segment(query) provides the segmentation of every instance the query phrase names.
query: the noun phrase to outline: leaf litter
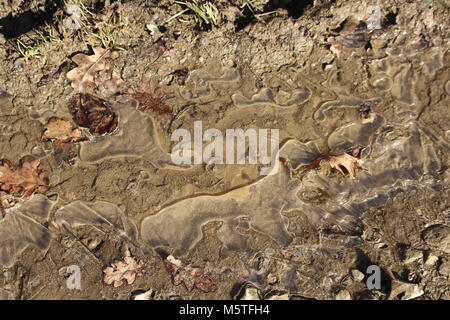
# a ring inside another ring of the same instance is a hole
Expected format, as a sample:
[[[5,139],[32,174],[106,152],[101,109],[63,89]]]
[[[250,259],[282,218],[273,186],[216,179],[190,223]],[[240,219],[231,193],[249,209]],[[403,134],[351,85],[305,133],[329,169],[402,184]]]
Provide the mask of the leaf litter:
[[[112,263],[110,267],[105,268],[103,271],[104,275],[103,280],[107,285],[113,285],[114,287],[118,287],[122,285],[126,281],[129,285],[133,284],[137,276],[143,275],[144,269],[144,263],[141,261],[137,262],[130,254],[129,250],[127,250],[122,262],[117,260]]]
[[[195,288],[206,293],[216,291],[217,287],[211,278],[205,274],[203,269],[198,267],[193,267],[190,265],[186,265],[182,263],[182,261],[175,258],[170,254],[164,261],[166,268],[172,277],[173,284],[176,286],[183,284],[188,291],[191,291]]]
[[[337,151],[332,151],[316,158],[309,164],[307,170],[317,169],[322,162],[322,161],[328,163],[330,167],[339,171],[343,175],[349,175],[351,179],[356,179],[356,169],[364,169],[363,165],[363,161],[359,159],[359,155],[362,148],[360,147],[355,147],[347,152]]]
[[[85,93],[81,93],[74,96],[70,101],[69,108],[75,123],[80,126],[88,128],[90,133],[94,135],[101,135],[107,133],[112,133],[117,128],[118,122],[118,117],[116,113],[112,111],[107,102],[99,98],[97,98],[92,95]]]
[[[88,140],[83,134],[80,129],[75,127],[69,119],[63,119],[52,117],[45,126],[45,130],[43,134],[43,140],[51,140],[58,144],[70,142],[76,142]]]
[[[11,161],[7,160],[3,160],[3,165],[0,166],[0,189],[11,194],[16,193],[20,193],[22,197],[26,198],[30,197],[33,193],[43,193],[47,191],[49,187],[49,178],[47,172],[40,167],[40,162],[31,157],[25,157],[20,161],[21,165],[17,167],[13,165]]]
[[[78,92],[84,92],[88,87],[93,85],[96,82],[94,81],[96,72],[104,70],[108,70],[110,68],[109,64],[105,60],[105,58],[115,58],[119,55],[116,51],[112,51],[101,48],[93,48],[94,54],[92,55],[88,55],[83,53],[79,53],[75,55],[70,59],[78,66],[67,73],[67,78],[72,81],[71,85],[74,90]]]

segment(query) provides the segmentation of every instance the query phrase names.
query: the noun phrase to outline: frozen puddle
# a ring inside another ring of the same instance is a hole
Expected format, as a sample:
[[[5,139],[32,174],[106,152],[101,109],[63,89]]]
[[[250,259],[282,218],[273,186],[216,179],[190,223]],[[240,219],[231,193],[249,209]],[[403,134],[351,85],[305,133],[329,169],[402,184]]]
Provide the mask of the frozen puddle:
[[[36,194],[29,199],[24,201],[9,209],[6,209],[6,214],[4,218],[0,220],[0,264],[7,267],[14,265],[16,256],[29,246],[32,245],[39,249],[44,250],[48,247],[51,237],[49,230],[42,225],[38,220],[46,221],[53,204],[49,199],[42,195]]]
[[[159,168],[176,167],[172,162],[170,154],[163,150],[160,145],[154,123],[152,118],[137,110],[137,102],[133,100],[122,104],[118,103],[113,105],[113,110],[119,114],[119,123],[117,129],[111,134],[107,134],[102,136],[94,137],[89,141],[81,144],[80,153],[80,159],[84,162],[95,162],[111,158],[122,157],[138,157],[149,161],[155,166]]]
[[[244,219],[248,221],[248,227],[269,236],[282,246],[288,246],[293,239],[291,234],[287,231],[289,222],[282,213],[292,210],[302,211],[316,224],[326,221],[339,225],[351,232],[358,231],[358,216],[369,207],[381,206],[397,188],[408,187],[439,170],[440,164],[428,138],[421,131],[414,122],[392,126],[384,125],[385,120],[373,114],[370,118],[351,122],[335,130],[328,138],[329,149],[341,149],[359,145],[369,146],[363,152],[364,167],[368,171],[358,171],[356,181],[344,176],[337,180],[320,171],[312,170],[303,175],[301,182],[291,177],[289,169],[277,162],[276,173],[265,177],[254,183],[220,195],[204,195],[179,201],[144,219],[141,225],[141,236],[144,242],[153,247],[166,246],[175,249],[175,255],[184,255],[202,239],[202,226],[212,221],[219,221],[223,223],[217,234],[224,247],[231,250],[241,250],[248,249],[247,237],[238,231]],[[294,168],[308,164],[320,154],[314,142],[304,143],[291,139],[279,150],[279,156],[288,159]],[[318,204],[312,204],[299,198],[298,194],[311,192],[318,189],[327,196],[325,202]]]
[[[240,79],[240,75],[238,70],[234,68],[223,68],[221,76],[213,76],[209,72],[201,70],[195,70],[191,72],[186,82],[186,88],[180,90],[180,95],[185,99],[193,101],[204,98],[212,96],[215,92],[213,84],[217,84],[231,82],[235,82]]]
[[[263,88],[259,93],[254,95],[249,99],[244,96],[240,94],[234,94],[232,97],[235,106],[242,107],[254,106],[261,105],[267,105],[275,107],[290,107],[299,105],[304,103],[310,98],[311,92],[308,88],[304,88],[304,90],[293,93],[286,101],[281,101],[281,99],[275,96],[274,92],[268,88]]]
[[[278,162],[273,169],[279,171],[275,174],[266,176],[260,180],[250,185],[242,187],[218,196],[200,196],[180,201],[162,210],[155,215],[147,217],[141,224],[141,238],[152,247],[167,246],[176,249],[175,255],[184,254],[202,239],[202,226],[212,221],[223,221],[223,224],[217,235],[227,249],[236,250],[248,248],[247,238],[236,230],[242,218],[246,218],[252,228],[268,235],[281,244],[287,245],[292,241],[292,237],[287,231],[286,226],[287,222],[281,214],[282,210],[286,210],[296,202],[296,195],[299,185],[289,177],[289,171]],[[289,141],[281,148],[280,155],[293,160],[300,161],[297,148],[299,142]]]
[[[130,220],[129,220],[124,211],[114,204],[103,201],[88,202],[86,201],[76,200],[57,210],[55,214],[55,220],[57,225],[71,229],[85,225],[92,225],[106,233],[113,232],[124,238],[134,242],[137,240],[137,233],[135,224]]]

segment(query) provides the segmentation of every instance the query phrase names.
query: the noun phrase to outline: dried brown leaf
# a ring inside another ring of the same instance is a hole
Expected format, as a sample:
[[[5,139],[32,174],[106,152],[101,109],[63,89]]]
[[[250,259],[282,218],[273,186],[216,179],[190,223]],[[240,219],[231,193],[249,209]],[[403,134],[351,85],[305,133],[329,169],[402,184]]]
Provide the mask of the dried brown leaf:
[[[172,110],[169,106],[165,104],[164,99],[164,93],[161,88],[157,88],[154,94],[143,92],[135,93],[132,97],[139,102],[138,110],[142,111],[151,110],[157,113],[162,114],[172,114]]]
[[[349,176],[353,179],[355,178],[355,170],[358,169],[363,169],[362,165],[362,161],[355,157],[347,153],[342,153],[344,154],[336,155],[331,155],[327,157],[327,160],[331,167],[336,169],[344,175],[346,175],[346,172],[344,172],[343,167],[348,172]]]
[[[30,196],[34,193],[43,193],[49,188],[49,181],[48,174],[40,168],[40,162],[29,157],[22,159],[20,167],[15,167],[9,160],[3,160],[3,164],[0,168],[0,189],[11,194],[17,192],[26,198]]]
[[[122,261],[114,261],[111,265],[111,267],[108,267],[103,270],[104,276],[103,280],[107,285],[111,285],[111,283],[114,287],[118,287],[123,284],[124,280],[129,284],[133,284],[137,276],[142,275],[144,270],[144,263],[141,261],[137,262],[132,256],[131,258],[129,251],[127,251]]]
[[[74,122],[79,126],[88,128],[90,133],[96,135],[100,135],[113,132],[116,128],[118,124],[118,115],[110,109],[106,101],[100,99],[88,94],[81,93],[73,97],[70,102],[69,107],[73,117]]]
[[[75,128],[71,121],[67,119],[63,119],[52,117],[45,126],[45,130],[43,134],[43,139],[55,141],[57,143],[77,142],[86,140],[87,138],[84,136],[79,128]]]
[[[204,274],[203,269],[197,267],[187,266],[183,264],[181,260],[176,259],[170,255],[164,261],[166,267],[169,273],[172,275],[172,279],[175,286],[177,286],[183,283],[187,290],[191,291],[195,288],[206,293],[216,291],[217,287],[210,277]]]
[[[88,55],[81,53],[77,54],[70,59],[77,64],[77,67],[67,73],[67,78],[72,81],[71,85],[75,90],[79,92],[83,92],[88,86],[94,84],[95,73],[99,71],[109,69],[109,66],[105,60],[105,58],[114,56],[110,50],[106,50],[101,48],[93,48],[94,54],[92,55]]]

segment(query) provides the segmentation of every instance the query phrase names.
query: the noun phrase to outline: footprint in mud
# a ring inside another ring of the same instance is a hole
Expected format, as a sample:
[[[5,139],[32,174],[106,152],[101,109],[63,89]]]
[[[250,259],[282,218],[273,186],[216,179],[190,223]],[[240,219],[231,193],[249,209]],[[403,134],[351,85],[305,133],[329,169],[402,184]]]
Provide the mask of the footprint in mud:
[[[152,118],[137,110],[137,101],[131,100],[123,104],[117,103],[111,107],[119,114],[119,124],[117,128],[113,133],[100,136],[94,137],[89,141],[81,143],[80,152],[80,157],[81,161],[90,163],[117,157],[138,157],[149,161],[155,166],[159,168],[184,168],[186,167],[174,165],[171,159],[170,154],[164,151],[160,145],[154,123]]]
[[[287,230],[288,222],[282,213],[294,210],[303,211],[315,224],[325,220],[338,225],[351,232],[359,231],[358,218],[369,206],[375,207],[383,205],[390,195],[394,194],[398,188],[420,181],[425,175],[430,174],[439,169],[440,165],[431,143],[414,122],[396,126],[383,126],[385,121],[381,117],[372,115],[371,119],[358,120],[343,126],[330,135],[328,142],[330,149],[359,145],[368,146],[362,156],[367,172],[359,172],[356,181],[345,177],[339,182],[323,173],[312,170],[305,174],[300,182],[292,178],[289,169],[279,163],[273,168],[274,172],[254,183],[220,195],[204,195],[182,200],[163,209],[156,214],[145,218],[141,225],[141,236],[144,242],[152,247],[166,246],[175,249],[175,255],[184,255],[202,239],[202,226],[212,221],[222,221],[223,223],[217,234],[225,249],[234,250],[248,249],[247,237],[236,230],[242,217],[248,219],[250,228],[269,236],[282,246],[288,246],[293,238]],[[279,151],[278,156],[288,159],[293,168],[309,164],[320,155],[315,142],[302,143],[291,139]],[[319,205],[309,203],[300,199],[297,194],[320,188],[327,197],[327,201]]]
[[[259,93],[254,95],[249,99],[244,96],[240,94],[233,94],[232,98],[234,105],[238,107],[243,107],[261,105],[268,105],[276,107],[280,107],[285,108],[294,106],[299,105],[304,103],[310,98],[311,92],[309,89],[305,88],[300,92],[294,92],[286,102],[280,102],[276,99],[272,90],[268,88],[263,88]]]
[[[191,72],[186,82],[186,86],[187,88],[180,91],[180,95],[184,98],[188,100],[196,100],[207,97],[213,95],[214,91],[212,85],[218,83],[235,82],[240,79],[240,75],[238,70],[234,68],[224,70],[222,75],[217,77],[211,76],[208,72],[199,70],[195,70]]]
[[[35,194],[30,198],[16,205],[15,207],[5,210],[6,214],[4,218],[0,220],[0,264],[6,267],[10,267],[14,264],[16,256],[18,255],[30,245],[32,245],[41,250],[45,250],[49,245],[51,237],[50,231],[37,221],[42,220],[46,220],[53,204],[47,197],[39,194]]]

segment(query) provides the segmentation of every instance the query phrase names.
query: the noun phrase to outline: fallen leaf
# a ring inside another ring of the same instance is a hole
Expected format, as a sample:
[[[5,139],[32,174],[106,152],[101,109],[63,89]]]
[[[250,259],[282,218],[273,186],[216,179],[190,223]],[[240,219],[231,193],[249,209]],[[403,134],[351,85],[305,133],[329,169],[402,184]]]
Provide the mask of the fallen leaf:
[[[344,172],[343,167],[347,171],[350,177],[354,179],[355,177],[355,170],[358,169],[363,169],[361,160],[347,153],[342,153],[344,154],[336,155],[329,155],[326,160],[327,160],[331,167],[336,169],[344,175],[346,175],[346,172]]]
[[[172,276],[172,279],[175,286],[177,286],[183,283],[187,290],[191,291],[195,288],[206,293],[216,291],[217,287],[209,276],[205,275],[203,269],[197,267],[187,266],[184,265],[181,260],[176,259],[170,254],[164,261],[166,267],[168,271]]]
[[[45,130],[43,134],[43,139],[55,141],[57,143],[77,142],[86,140],[88,139],[84,136],[79,128],[75,128],[71,121],[67,119],[63,119],[52,117],[45,126]]]
[[[105,58],[110,57],[114,57],[118,54],[116,52],[112,53],[110,50],[106,50],[101,48],[93,48],[94,54],[92,55],[88,55],[81,53],[75,55],[70,59],[77,64],[77,67],[67,73],[67,78],[72,81],[71,85],[76,91],[80,92],[84,91],[90,85],[94,84],[95,73],[99,71],[109,69],[109,66],[105,60]]]
[[[13,207],[15,204],[14,197],[11,195],[4,192],[0,191],[0,207],[7,208]],[[1,214],[0,216],[1,218]]]
[[[90,133],[96,135],[100,135],[113,132],[116,128],[118,124],[118,116],[110,109],[105,101],[88,94],[80,93],[73,97],[69,104],[69,108],[72,114],[74,122],[79,126],[88,128]]]
[[[137,276],[142,275],[144,270],[144,264],[142,261],[138,262],[131,256],[129,251],[127,250],[123,259],[123,261],[116,261],[111,264],[111,267],[108,267],[103,270],[104,276],[103,281],[108,285],[113,284],[114,287],[118,287],[122,285],[124,280],[129,284],[133,284]]]
[[[30,157],[26,157],[21,160],[21,166],[15,167],[9,160],[3,160],[3,164],[0,168],[0,189],[11,194],[16,192],[20,193],[23,197],[27,198],[34,193],[43,193],[49,188],[49,181],[48,174],[40,168],[40,164],[39,160],[35,160]]]
[[[138,110],[142,111],[151,110],[157,113],[162,114],[172,114],[172,109],[168,106],[167,106],[163,100],[164,96],[164,92],[161,88],[157,88],[154,94],[149,93],[145,92],[140,92],[135,94],[131,97],[139,102]]]

